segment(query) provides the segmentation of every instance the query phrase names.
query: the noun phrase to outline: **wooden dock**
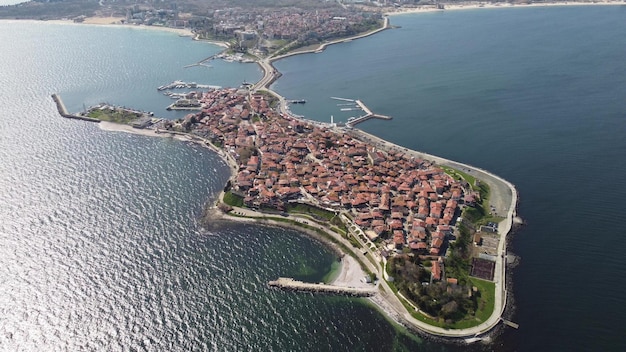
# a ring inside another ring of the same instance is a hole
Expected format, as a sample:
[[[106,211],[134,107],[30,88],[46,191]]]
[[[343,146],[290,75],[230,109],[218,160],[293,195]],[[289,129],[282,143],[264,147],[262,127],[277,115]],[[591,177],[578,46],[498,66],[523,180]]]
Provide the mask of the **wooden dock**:
[[[325,284],[321,283],[317,284],[313,283],[307,283],[290,278],[281,277],[276,280],[268,282],[269,287],[275,287],[286,291],[305,292],[309,292],[326,294],[349,295],[347,296],[366,297],[373,296],[376,292],[375,287],[369,288],[343,287]]]

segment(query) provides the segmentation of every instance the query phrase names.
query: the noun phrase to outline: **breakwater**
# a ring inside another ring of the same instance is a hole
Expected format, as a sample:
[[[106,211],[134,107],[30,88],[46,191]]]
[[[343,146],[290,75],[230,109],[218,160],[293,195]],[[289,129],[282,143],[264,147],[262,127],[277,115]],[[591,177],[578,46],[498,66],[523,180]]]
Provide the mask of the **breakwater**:
[[[84,116],[77,115],[73,114],[70,114],[67,110],[61,98],[58,94],[54,93],[52,95],[52,99],[53,99],[57,107],[58,111],[61,116],[66,118],[82,120],[86,121],[99,123],[101,121],[100,120]]]
[[[275,287],[287,291],[320,293],[325,294],[332,294],[353,296],[360,297],[367,297],[372,296],[376,293],[375,288],[367,288],[345,287],[323,284],[307,283],[290,278],[279,277],[277,280],[269,281],[268,285],[271,287]]]
[[[414,318],[407,312],[402,302],[395,296],[391,287],[382,279],[378,287],[380,291],[390,295],[385,297],[392,309],[399,314],[404,316],[411,325],[426,332],[442,336],[463,337],[477,334],[474,330],[490,329],[494,326],[490,322],[484,323],[488,326],[479,326],[474,329],[458,329],[452,330],[429,325]],[[269,283],[270,286],[292,291],[299,291],[348,295],[355,296],[367,296],[374,295],[375,290],[350,288],[319,284],[310,284],[297,281],[290,279],[280,279]],[[375,117],[373,112],[359,100],[354,100],[353,103],[366,113],[362,119]],[[366,259],[364,262],[371,267],[371,272],[378,273],[383,272],[383,269],[378,265],[378,261],[371,262],[371,266]],[[497,316],[493,315],[492,318],[499,318],[501,313],[497,305],[494,311],[499,313]],[[284,98],[279,96],[281,104],[280,107],[284,109],[285,103]],[[501,286],[504,291],[504,286],[496,282],[496,290]],[[377,116],[384,119],[388,119],[391,117],[380,115]],[[266,64],[272,66],[266,61],[261,61],[264,68]],[[496,303],[500,301],[498,298],[498,291],[496,291]],[[378,144],[385,145],[390,144],[382,141]],[[490,201],[496,198],[495,191]],[[370,254],[375,257],[375,253],[369,250]],[[361,255],[365,255],[368,253],[362,252]],[[237,162],[234,169],[237,170]]]
[[[390,116],[373,113],[361,100],[357,100],[337,97],[331,97],[331,99],[348,102],[349,103],[343,103],[338,105],[345,106],[353,106],[355,107],[342,108],[341,111],[361,110],[365,112],[365,115],[360,116],[357,118],[354,117],[350,118],[346,124],[347,127],[354,127],[355,125],[368,120],[372,118],[377,118],[385,120],[390,120],[393,118]]]

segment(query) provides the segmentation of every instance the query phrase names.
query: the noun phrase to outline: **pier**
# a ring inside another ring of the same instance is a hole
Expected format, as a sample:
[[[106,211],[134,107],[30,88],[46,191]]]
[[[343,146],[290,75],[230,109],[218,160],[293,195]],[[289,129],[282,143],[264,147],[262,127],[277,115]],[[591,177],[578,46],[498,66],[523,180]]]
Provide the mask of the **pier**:
[[[282,277],[268,283],[269,287],[275,287],[286,291],[307,292],[330,294],[344,295],[360,297],[366,297],[373,296],[376,292],[375,287],[369,288],[343,287],[325,284],[321,283],[317,284],[311,283],[307,283],[290,278]]]
[[[52,95],[52,99],[53,99],[57,107],[58,112],[61,116],[66,118],[82,120],[86,121],[99,123],[101,121],[100,120],[92,118],[86,116],[82,116],[73,114],[70,114],[67,110],[61,98],[58,94],[54,93]]]
[[[198,66],[203,66],[208,68],[212,68],[212,66],[205,63],[212,60],[216,58],[220,54],[214,54],[196,63],[184,66],[184,68],[188,68]]]
[[[342,101],[351,102],[355,102],[355,100],[351,99],[336,97],[331,97],[331,99]]]
[[[358,124],[373,118],[376,118],[386,120],[390,120],[393,118],[390,116],[373,113],[361,100],[346,99],[348,98],[331,97],[331,99],[342,101],[349,102],[356,104],[356,107],[352,108],[341,108],[341,111],[346,111],[357,110],[359,109],[365,112],[365,115],[360,116],[356,118],[352,118],[347,121],[346,126],[353,127]]]
[[[505,319],[501,318],[501,321],[506,325],[515,329],[517,329],[519,328],[519,324],[513,322]]]

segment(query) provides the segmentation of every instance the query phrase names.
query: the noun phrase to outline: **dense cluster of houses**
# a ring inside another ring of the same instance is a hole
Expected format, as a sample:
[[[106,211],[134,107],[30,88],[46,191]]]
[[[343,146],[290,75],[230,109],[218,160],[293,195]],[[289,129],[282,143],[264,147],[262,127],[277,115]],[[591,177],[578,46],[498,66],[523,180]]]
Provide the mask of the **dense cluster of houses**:
[[[322,39],[347,35],[346,31],[372,17],[378,19],[382,17],[378,14],[368,13],[346,10],[339,8],[313,9],[302,9],[290,7],[276,9],[244,9],[238,8],[220,9],[213,13],[214,31],[223,34],[236,34],[236,32],[247,34],[257,33],[265,39],[274,40],[282,39],[286,40],[307,39],[306,36],[314,36]]]
[[[239,167],[233,189],[244,198],[245,205],[249,207],[283,209],[288,202],[302,202],[337,211],[346,211],[372,240],[382,235],[398,249],[408,248],[416,253],[435,257],[441,255],[447,239],[452,235],[452,227],[463,205],[473,205],[478,196],[464,182],[456,180],[431,162],[411,157],[402,152],[386,152],[339,131],[282,115],[272,109],[265,96],[235,89],[219,89],[204,93],[201,99],[203,107],[199,113],[188,115],[183,122],[196,134],[209,138],[219,144],[237,160]],[[242,156],[244,150],[249,150],[248,156]]]

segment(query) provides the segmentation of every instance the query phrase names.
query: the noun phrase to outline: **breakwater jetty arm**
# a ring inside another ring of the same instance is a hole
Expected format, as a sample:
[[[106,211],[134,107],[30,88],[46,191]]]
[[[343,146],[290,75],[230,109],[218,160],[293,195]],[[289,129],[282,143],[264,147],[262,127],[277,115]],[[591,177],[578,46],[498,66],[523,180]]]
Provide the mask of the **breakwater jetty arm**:
[[[484,322],[476,326],[463,329],[451,329],[432,325],[414,316],[412,309],[407,309],[403,298],[385,279],[385,269],[381,267],[376,245],[371,247],[364,244],[366,237],[358,226],[349,226],[347,237],[351,236],[356,239],[361,251],[352,249],[349,243],[345,248],[362,261],[362,265],[377,276],[382,278],[376,286],[368,287],[340,286],[302,282],[289,278],[283,278],[267,283],[271,287],[288,291],[343,295],[363,297],[371,297],[380,301],[379,305],[391,316],[396,317],[406,325],[430,334],[449,337],[475,337],[490,330],[501,321],[500,319],[506,303],[505,268],[504,262],[506,247],[505,236],[510,228],[501,223],[500,229],[503,233],[498,248],[495,270],[495,300],[493,314]],[[391,162],[392,169],[397,161],[396,155],[401,152],[418,156],[419,152],[414,152],[367,134],[357,129],[332,127],[332,131],[337,132],[339,137],[346,133],[362,137],[361,141],[371,146],[376,145],[383,151],[388,150],[380,157]],[[266,59],[258,61],[264,71],[264,77],[255,85],[250,88],[253,94],[257,89],[265,89],[279,99],[280,103],[274,114],[276,118],[293,119],[285,111],[286,101],[283,97],[272,91],[268,86],[280,75],[271,64],[272,60]],[[490,200],[498,209],[498,214],[504,214],[510,195],[511,207],[507,209],[510,215],[515,215],[516,193],[513,186],[494,176],[495,181],[502,181],[502,188],[488,182],[493,193]],[[335,97],[333,98],[350,104],[366,113],[359,120],[353,119],[348,127],[371,118],[391,119],[389,116],[375,114],[362,101]],[[427,158],[439,164],[462,169],[481,179],[482,173],[477,169],[440,158]],[[241,165],[224,145],[224,149],[217,152],[232,162],[232,170],[231,183],[237,182],[237,173]],[[69,115],[59,96],[54,93],[53,98],[61,115],[69,118],[86,119],[79,115]],[[497,197],[501,188],[507,189],[510,185],[510,192]],[[190,135],[185,132],[168,131],[163,134]],[[338,233],[336,237],[340,241],[349,241]],[[280,149],[275,152],[284,156],[286,149]],[[274,195],[279,199],[284,197],[287,193]],[[219,120],[215,119],[206,124],[217,124]],[[268,118],[267,123],[277,122]],[[340,152],[348,156],[348,150]],[[228,132],[234,136],[237,132]],[[232,97],[233,92],[226,95]],[[289,135],[284,138],[293,138]],[[221,135],[226,138],[228,134]],[[278,121],[279,126],[284,126]]]
[[[86,116],[82,116],[73,114],[70,114],[67,110],[61,98],[58,94],[54,93],[52,95],[52,99],[53,99],[57,107],[58,112],[61,116],[66,118],[82,120],[86,121],[99,123],[101,121],[100,120],[92,118]]]
[[[382,115],[373,113],[361,100],[355,100],[355,102],[366,114],[346,123],[347,126],[353,127],[357,124],[368,120],[372,118],[376,118],[385,120],[389,120],[393,118],[390,116]]]
[[[359,110],[359,109],[365,112],[365,114],[357,118],[351,118],[345,125],[349,127],[353,127],[358,124],[362,122],[366,121],[372,118],[376,118],[386,120],[390,120],[393,118],[390,116],[373,113],[361,100],[356,99],[358,100],[336,97],[331,97],[331,99],[353,103],[358,108],[342,108],[341,111]]]
[[[286,291],[307,292],[331,294],[355,296],[360,297],[368,297],[373,296],[376,292],[375,288],[344,287],[324,284],[307,283],[290,278],[281,277],[276,280],[269,281],[268,285],[271,287],[275,287]]]

